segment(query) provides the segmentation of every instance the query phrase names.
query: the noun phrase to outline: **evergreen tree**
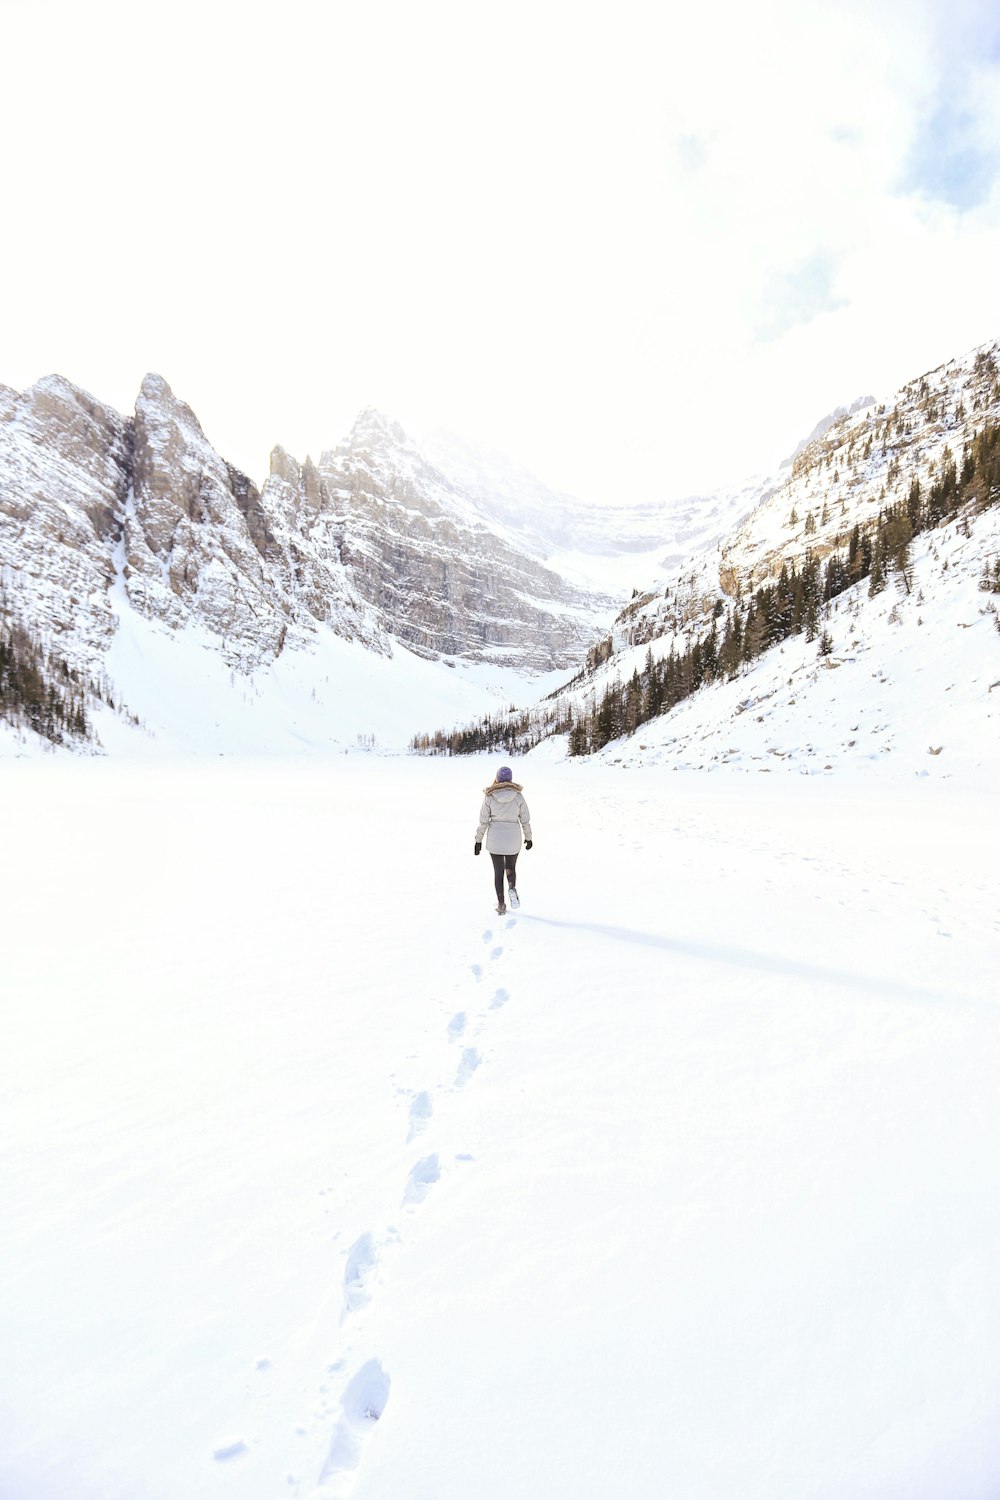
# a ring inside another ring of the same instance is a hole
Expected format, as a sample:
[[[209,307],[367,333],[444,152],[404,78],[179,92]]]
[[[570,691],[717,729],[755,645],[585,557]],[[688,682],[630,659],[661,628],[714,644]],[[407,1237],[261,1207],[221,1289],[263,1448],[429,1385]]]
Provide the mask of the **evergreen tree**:
[[[922,496],[919,478],[915,477],[911,483],[907,501],[907,514],[913,534],[920,529],[923,512]]]
[[[908,594],[912,591],[914,577],[911,547],[912,529],[907,508],[901,506],[893,509],[883,529],[884,549],[891,569],[901,590]]]
[[[879,532],[872,546],[869,573],[869,597],[874,597],[883,591],[886,585],[886,569],[885,548],[883,538]]]

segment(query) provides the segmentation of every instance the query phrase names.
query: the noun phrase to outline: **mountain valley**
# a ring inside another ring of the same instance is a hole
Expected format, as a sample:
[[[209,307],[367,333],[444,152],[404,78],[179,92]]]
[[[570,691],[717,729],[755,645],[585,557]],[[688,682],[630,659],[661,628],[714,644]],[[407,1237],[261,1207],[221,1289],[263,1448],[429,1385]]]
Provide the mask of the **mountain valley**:
[[[999,555],[997,443],[1000,346],[992,343],[910,382],[883,402],[867,398],[826,418],[773,475],[670,504],[586,506],[505,460],[440,432],[415,440],[382,413],[367,408],[340,444],[302,462],[276,446],[261,488],[216,453],[193,413],[158,375],[145,377],[132,417],[124,417],[60,377],[48,377],[22,395],[0,388],[0,593],[5,647],[0,747],[20,755],[58,744],[111,753],[264,753],[357,748],[508,749],[661,758],[684,764],[740,763],[761,768],[803,750],[794,714],[773,745],[749,729],[778,710],[842,696],[837,745],[815,753],[825,766],[858,749],[856,668],[860,661],[877,684],[905,642],[908,678],[940,679],[948,700],[920,694],[912,750],[950,737],[934,727],[964,696],[977,736],[995,732],[994,593],[988,574]]]

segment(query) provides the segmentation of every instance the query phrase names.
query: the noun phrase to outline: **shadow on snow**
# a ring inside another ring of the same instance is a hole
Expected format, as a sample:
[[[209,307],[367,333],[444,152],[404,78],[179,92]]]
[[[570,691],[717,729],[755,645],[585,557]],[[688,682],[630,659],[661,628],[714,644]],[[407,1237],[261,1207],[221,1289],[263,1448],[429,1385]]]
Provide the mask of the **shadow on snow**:
[[[958,1004],[996,1011],[996,1006],[980,998],[921,987],[897,981],[891,978],[859,974],[837,968],[813,964],[719,944],[707,944],[601,923],[575,922],[522,914],[521,920],[533,924],[583,933],[605,939],[653,948],[687,957],[801,980],[812,983],[823,983],[850,990],[875,992],[887,998],[913,1002]]]

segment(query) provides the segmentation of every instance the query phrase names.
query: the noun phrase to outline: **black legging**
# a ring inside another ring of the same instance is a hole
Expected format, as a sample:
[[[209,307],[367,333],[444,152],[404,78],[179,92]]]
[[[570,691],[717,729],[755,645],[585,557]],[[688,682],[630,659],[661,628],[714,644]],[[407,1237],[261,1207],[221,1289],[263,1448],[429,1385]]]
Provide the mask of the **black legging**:
[[[515,873],[516,869],[517,854],[504,854],[491,853],[494,868],[495,886],[498,904],[505,905],[504,894],[504,874],[505,868],[508,876],[508,886],[516,887]]]

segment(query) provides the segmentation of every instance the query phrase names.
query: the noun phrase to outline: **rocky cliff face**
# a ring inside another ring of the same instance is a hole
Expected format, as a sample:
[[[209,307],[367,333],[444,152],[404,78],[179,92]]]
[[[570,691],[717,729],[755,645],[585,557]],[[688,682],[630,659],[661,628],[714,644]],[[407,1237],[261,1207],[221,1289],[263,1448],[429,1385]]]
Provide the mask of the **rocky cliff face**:
[[[276,651],[294,611],[281,582],[281,552],[252,482],[214,452],[191,409],[175,397],[163,379],[152,374],[144,379],[135,410],[131,492],[122,517],[124,552],[121,568],[125,592],[134,609],[177,630],[193,619],[201,621],[222,643],[229,658],[238,666],[251,666]]]
[[[45,378],[23,395],[0,387],[0,573],[9,610],[72,658],[94,665],[104,653],[116,627],[108,593],[115,579],[114,549],[121,535],[125,505],[132,477],[134,424],[57,376]]]
[[[531,545],[483,521],[478,500],[430,463],[399,427],[375,412],[364,412],[347,440],[314,463],[275,449],[262,491],[214,450],[193,413],[158,375],[144,381],[132,416],[124,417],[59,377],[47,377],[22,395],[0,387],[0,558],[7,610],[72,663],[91,672],[98,668],[116,629],[116,610],[126,606],[176,632],[194,623],[208,631],[230,666],[251,671],[287,647],[305,648],[320,625],[386,654],[398,640],[419,654],[516,663],[529,671],[573,665],[613,610],[613,600],[575,587],[533,555]]]
[[[288,531],[308,539],[310,554],[341,566],[356,592],[375,611],[385,630],[419,654],[489,660],[517,659],[537,671],[574,662],[596,616],[613,605],[609,598],[587,594],[546,566],[500,528],[487,527],[472,499],[448,476],[428,462],[399,426],[371,409],[362,414],[345,443],[296,470],[278,449],[262,497],[266,511],[283,514]]]

